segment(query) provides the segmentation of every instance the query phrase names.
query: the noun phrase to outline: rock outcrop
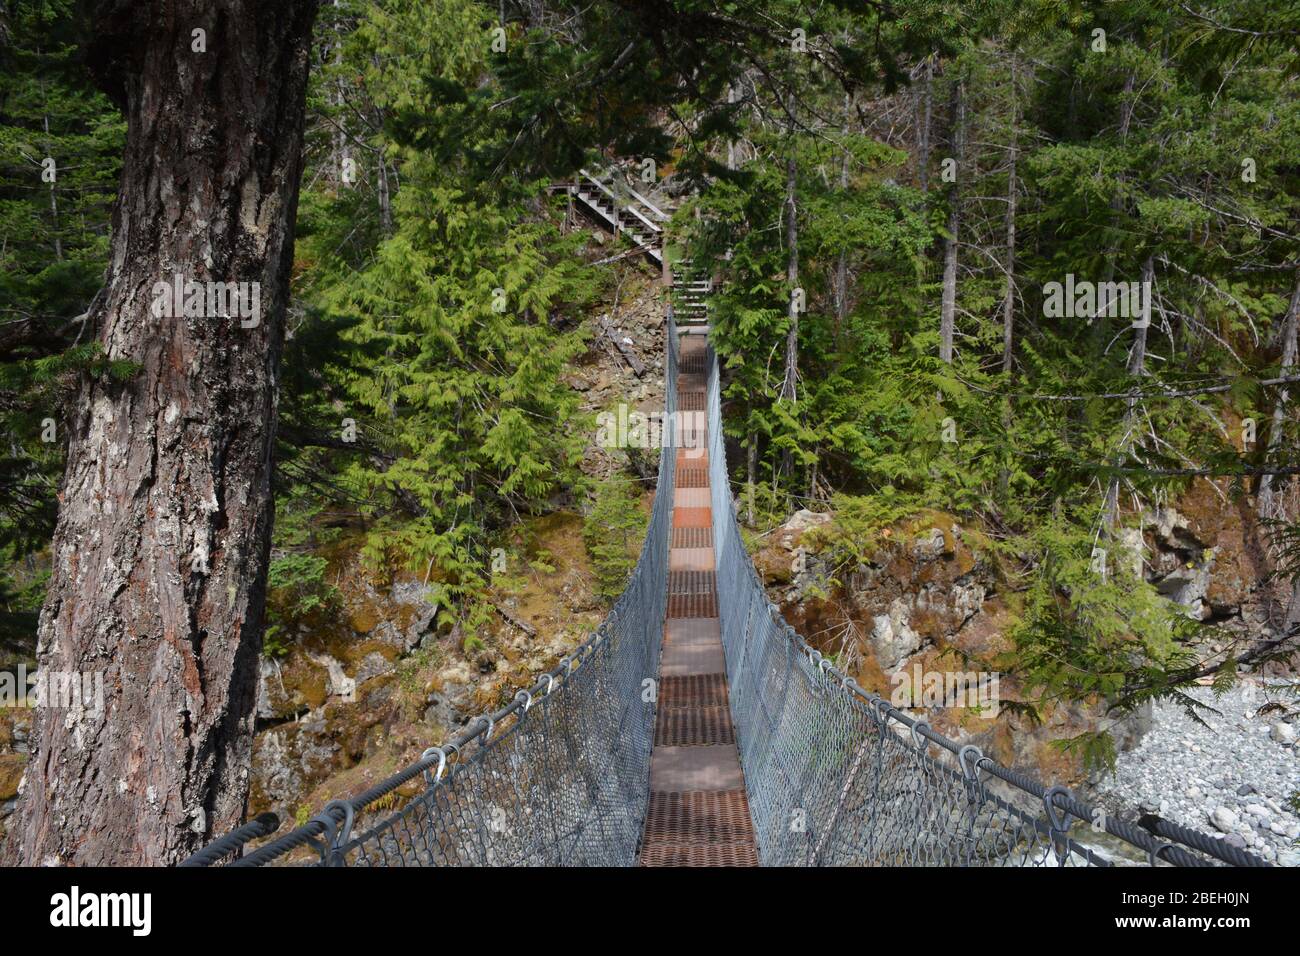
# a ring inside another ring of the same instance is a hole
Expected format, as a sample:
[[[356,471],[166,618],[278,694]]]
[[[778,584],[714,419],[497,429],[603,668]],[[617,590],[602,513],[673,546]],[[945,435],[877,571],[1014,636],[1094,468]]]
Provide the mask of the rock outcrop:
[[[415,759],[425,748],[438,744],[470,720],[497,707],[587,636],[601,617],[581,539],[581,517],[561,512],[527,523],[528,547],[522,546],[514,568],[493,595],[505,612],[471,640],[435,600],[438,591],[411,577],[380,584],[354,554],[344,557],[331,573],[342,594],[341,606],[315,627],[295,636],[286,657],[262,661],[249,813],[271,809],[290,819],[315,811],[330,798],[357,792]],[[546,556],[535,570],[527,561],[532,553]]]
[[[903,705],[915,704],[936,729],[978,745],[1002,762],[1073,783],[1086,778],[1081,762],[1050,742],[1103,728],[1109,731],[1118,750],[1133,747],[1150,726],[1150,707],[1117,722],[1104,714],[1103,702],[1039,707],[1040,725],[1028,719],[1016,705],[1022,696],[1015,678],[999,672],[1012,648],[1008,635],[1016,619],[1014,599],[1007,593],[978,529],[964,529],[952,515],[930,510],[880,531],[870,546],[857,548],[871,557],[855,567],[831,569],[822,553],[819,529],[833,527],[834,515],[801,511],[765,537],[754,561],[785,618],[821,652],[832,657],[864,687]],[[1278,596],[1264,583],[1267,567],[1248,505],[1230,502],[1209,482],[1199,482],[1177,504],[1147,511],[1125,532],[1122,559],[1130,562],[1158,591],[1184,607],[1188,616],[1204,624],[1197,649],[1212,660],[1234,637],[1255,638],[1276,633],[1280,618]],[[943,676],[943,692],[922,700],[917,691],[931,675]],[[977,693],[995,679],[1002,708],[987,705],[994,695]],[[954,682],[962,700],[951,699]]]

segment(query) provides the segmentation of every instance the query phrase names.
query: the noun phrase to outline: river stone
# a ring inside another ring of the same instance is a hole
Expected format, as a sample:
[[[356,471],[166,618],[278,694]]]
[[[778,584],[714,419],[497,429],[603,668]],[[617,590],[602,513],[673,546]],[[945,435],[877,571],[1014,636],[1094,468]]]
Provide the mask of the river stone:
[[[1220,806],[1215,808],[1211,813],[1209,817],[1210,822],[1216,829],[1226,833],[1230,832],[1236,827],[1238,822],[1236,814],[1225,807]]]

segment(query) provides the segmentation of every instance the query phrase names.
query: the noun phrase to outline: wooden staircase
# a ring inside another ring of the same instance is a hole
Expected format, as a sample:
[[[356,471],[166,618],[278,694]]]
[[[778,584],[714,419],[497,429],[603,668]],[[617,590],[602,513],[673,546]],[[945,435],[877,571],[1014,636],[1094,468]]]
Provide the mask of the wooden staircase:
[[[616,190],[583,168],[575,182],[560,185],[574,200],[575,208],[581,211],[601,228],[616,238],[627,237],[656,267],[663,267],[663,229],[660,223],[667,221],[668,216],[649,200],[625,184],[619,184]]]

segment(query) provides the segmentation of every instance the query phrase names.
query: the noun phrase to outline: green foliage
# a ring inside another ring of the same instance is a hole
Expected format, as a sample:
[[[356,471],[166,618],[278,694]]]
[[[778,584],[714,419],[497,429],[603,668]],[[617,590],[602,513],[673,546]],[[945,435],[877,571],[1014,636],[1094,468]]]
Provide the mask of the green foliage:
[[[1087,731],[1068,738],[1055,740],[1050,743],[1057,751],[1078,757],[1087,770],[1114,770],[1117,756],[1113,739],[1109,733],[1102,731]]]
[[[919,193],[893,182],[907,156],[862,136],[845,136],[830,144],[821,139],[788,139],[755,134],[758,157],[733,174],[715,182],[678,216],[693,239],[692,256],[710,262],[729,253],[715,300],[714,339],[727,364],[726,398],[733,404],[727,433],[760,446],[759,477],[773,476],[773,489],[800,496],[809,492],[804,477],[814,462],[832,488],[880,487],[894,480],[902,462],[881,464],[879,434],[900,407],[895,382],[878,374],[878,357],[889,354],[898,341],[888,330],[900,327],[896,317],[914,309],[922,253],[931,237],[919,209]],[[782,220],[786,185],[784,156],[792,150],[797,164],[801,267],[800,284],[808,297],[808,311],[800,317],[800,380],[794,404],[779,400],[783,378],[782,349],[789,327]],[[870,276],[871,293],[862,295],[858,309],[838,315],[832,302],[834,264],[841,255],[854,257],[854,269]],[[841,167],[848,166],[849,186],[839,187]],[[692,220],[696,207],[708,215]]]
[[[595,570],[597,593],[610,601],[623,591],[637,558],[649,519],[641,507],[636,483],[616,477],[599,483],[596,487],[593,503],[584,523],[583,539]]]
[[[274,547],[268,573],[266,615],[263,653],[270,657],[282,657],[288,653],[294,640],[305,628],[322,623],[341,606],[341,592],[328,578],[329,561],[316,550],[337,538],[337,531],[318,527],[321,505],[307,500],[303,488],[296,488],[281,496],[277,510]]]
[[[0,244],[0,319],[65,323],[83,310],[99,285],[107,249],[110,206],[115,193],[126,124],[105,98],[89,87],[76,46],[81,28],[75,4],[69,0],[16,0],[4,14],[4,41],[0,47],[0,235],[7,240]],[[52,182],[46,162],[53,160]]]
[[[1264,422],[1282,396],[1251,381],[1277,374],[1278,335],[1295,280],[1293,236],[1300,192],[1291,147],[1300,124],[1295,76],[1272,66],[1285,25],[1254,3],[1216,3],[1212,19],[1132,2],[1088,15],[1052,4],[992,5],[978,27],[992,38],[935,59],[933,86],[896,105],[921,123],[923,101],[935,114],[928,167],[916,150],[904,157],[874,140],[898,137],[894,122],[874,124],[805,76],[795,108],[815,129],[794,128],[783,102],[747,114],[737,168],[718,172],[678,219],[695,261],[717,263],[713,340],[725,364],[726,430],[741,452],[730,457],[746,503],[752,494],[760,525],[771,525],[799,507],[835,510],[836,522],[811,534],[838,574],[871,558],[885,527],[928,505],[999,529],[993,550],[1019,618],[1003,668],[1021,678],[1040,703],[1101,698],[1119,714],[1155,697],[1198,706],[1181,692],[1199,673],[1188,642],[1206,631],[1121,561],[1122,537],[1107,513],[1107,489],[1116,488],[1116,524],[1130,523],[1133,512],[1175,499],[1198,470],[1232,476],[1232,494],[1251,490],[1243,471],[1261,463],[1294,465],[1295,415],[1284,416],[1281,438],[1242,450],[1235,423],[1247,415]],[[1056,318],[1044,313],[1044,286],[1064,279],[1136,281],[1147,263],[1153,268],[1155,310],[1138,378],[1131,367],[1138,339],[1128,317]],[[799,284],[808,297],[797,335],[799,377],[794,401],[781,397],[787,331],[786,163],[795,161]],[[953,363],[938,361],[941,251],[954,206],[960,214]],[[953,153],[956,98],[961,97],[966,149],[956,184],[939,180],[939,161]],[[1067,745],[1090,762],[1109,760],[1105,730]],[[1017,198],[1014,280],[1008,293],[1007,209],[1011,189]],[[1262,55],[1211,22],[1258,33],[1273,51]],[[1295,548],[1286,523],[1274,535],[1284,575]],[[1003,369],[1004,306],[1011,296],[1012,342]],[[1087,26],[1107,29],[1107,51],[1090,51]],[[1104,577],[1092,568],[1094,546],[1111,552]],[[1231,657],[1215,678],[1226,687],[1234,672]],[[1242,175],[1247,154],[1256,176]]]
[[[1263,522],[1271,545],[1276,555],[1275,575],[1287,582],[1300,581],[1300,525],[1279,519],[1268,519]]]
[[[313,83],[312,101],[331,122],[311,136],[326,149],[317,186],[303,193],[298,252],[308,266],[299,279],[309,308],[295,339],[320,360],[310,364],[289,409],[291,429],[316,449],[296,462],[368,526],[363,555],[378,569],[408,568],[425,576],[471,630],[485,623],[480,602],[488,583],[489,541],[519,516],[538,511],[573,485],[589,424],[561,374],[583,345],[573,318],[598,291],[598,278],[577,256],[579,237],[562,235],[543,181],[484,182],[476,158],[495,132],[482,126],[492,87],[481,6],[459,0],[432,4],[391,2],[341,9],[327,28],[331,55]],[[363,144],[348,147],[359,177],[352,185],[338,178],[340,124]],[[381,123],[360,127],[350,100],[360,101]],[[355,426],[355,441],[339,440],[344,418]]]
[[[866,496],[836,495],[829,504],[835,519],[830,524],[812,527],[804,536],[804,545],[829,561],[833,574],[840,577],[861,565],[870,563],[878,548],[889,541],[888,528],[902,519],[915,514],[922,505],[915,497],[896,495],[892,486],[886,486],[879,495]]]
[[[328,562],[324,557],[307,554],[289,554],[271,559],[268,576],[268,622],[264,640],[264,652],[269,656],[283,656],[288,653],[287,633],[314,613],[332,608],[339,602],[339,591],[325,579]]]
[[[0,11],[0,437],[0,643],[34,644],[36,613],[42,601],[46,575],[36,569],[37,556],[52,536],[69,407],[81,372],[127,377],[133,369],[129,362],[104,362],[84,331],[83,317],[101,281],[108,250],[110,208],[114,197],[125,130],[124,122],[104,97],[90,88],[79,54],[79,9],[71,0],[17,0]]]
[[[1152,697],[1170,696],[1196,658],[1184,645],[1199,625],[1135,573],[1136,556],[1118,549],[1103,555],[1094,546],[1092,537],[1068,516],[1035,527],[1022,545],[1035,565],[1023,594],[1024,612],[1011,634],[1016,650],[1016,672],[1028,690],[1046,700],[1104,699],[1124,713]]]

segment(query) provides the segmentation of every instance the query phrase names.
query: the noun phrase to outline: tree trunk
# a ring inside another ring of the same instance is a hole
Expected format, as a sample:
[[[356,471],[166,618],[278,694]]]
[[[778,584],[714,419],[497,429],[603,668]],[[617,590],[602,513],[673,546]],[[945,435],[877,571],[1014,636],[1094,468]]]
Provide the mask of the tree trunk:
[[[1130,376],[1144,375],[1147,332],[1150,320],[1150,304],[1147,300],[1141,327],[1136,330],[1134,343],[1129,354],[1127,369]],[[1125,77],[1118,129],[1121,142],[1126,143],[1131,126],[1134,109],[1132,94],[1135,87],[1135,75],[1131,72]],[[1118,521],[1120,480],[1118,474],[1108,483],[1104,512],[1107,529],[1113,532]],[[1099,349],[1110,337],[1109,302],[1097,304],[1097,314],[1094,327],[1094,341]],[[1125,418],[1125,439],[1118,456],[1122,462],[1129,441],[1128,433],[1132,428],[1137,409],[1138,399],[1134,396],[1128,399]],[[1108,285],[1113,279],[1116,267],[1117,251],[1113,244],[1108,252],[1103,282]],[[1113,216],[1118,220],[1124,212],[1123,201],[1117,196],[1110,203]],[[1153,260],[1149,257],[1143,266],[1141,278],[1145,283],[1153,277]],[[1118,177],[1122,183],[1125,178],[1122,171]],[[1134,382],[1133,389],[1138,390],[1141,384]]]
[[[797,398],[797,384],[799,305],[796,294],[799,281],[798,239],[796,193],[796,162],[792,155],[787,161],[787,183],[785,236],[787,248],[788,328],[785,354],[784,377],[780,396],[782,400],[795,402]]]
[[[1281,374],[1286,377],[1293,373],[1300,358],[1300,328],[1300,267],[1298,267],[1288,308],[1283,321],[1282,334]],[[1287,516],[1282,494],[1285,484],[1280,488],[1277,476],[1264,475],[1261,479],[1257,496],[1257,513],[1261,519],[1282,519]],[[1272,414],[1266,462],[1272,463],[1282,442],[1284,427],[1289,408],[1289,388],[1282,387]],[[1300,576],[1292,582],[1290,597],[1284,619],[1284,628],[1289,630],[1300,624]],[[1294,482],[1294,477],[1281,479],[1285,483]]]
[[[59,213],[56,192],[57,168],[56,164],[56,175],[49,185],[49,200],[51,216],[51,233],[56,261],[63,261],[64,257],[60,235]],[[49,138],[50,129],[48,112],[43,117],[43,128],[46,135],[46,156],[53,156],[53,148]],[[43,82],[41,88],[42,98],[46,96]]]
[[[924,81],[919,112],[918,155],[919,186],[923,193],[928,192],[929,179],[930,141],[932,114],[933,55],[926,57],[924,68]]]
[[[1120,107],[1118,130],[1122,144],[1127,142],[1135,106],[1132,96],[1135,85],[1135,74],[1131,73],[1126,75]],[[1094,348],[1100,353],[1111,338],[1110,308],[1109,301],[1097,303],[1097,315],[1092,321]],[[1102,279],[1103,285],[1109,286],[1115,275],[1119,250],[1113,242],[1108,245]],[[1110,202],[1113,227],[1118,231],[1122,231],[1125,206],[1119,190]],[[1116,175],[1119,182],[1124,184],[1126,177],[1122,170]]]
[[[128,117],[128,134],[105,287],[93,315],[105,357],[136,366],[127,379],[84,379],[71,424],[49,589],[38,633],[39,671],[102,677],[103,707],[38,708],[24,794],[23,855],[28,864],[168,865],[240,822],[246,802],[273,502],[271,461],[298,189],[309,45],[317,1],[157,0],[146,4],[99,3],[88,61],[98,83]],[[243,318],[209,297],[186,297],[202,315],[175,314],[162,291],[179,281],[249,283]],[[205,30],[206,52],[195,52],[197,29]]]
[[[1297,268],[1292,294],[1282,326],[1281,376],[1290,376],[1297,365],[1298,351],[1298,326],[1300,322],[1300,268]],[[1277,402],[1273,411],[1268,441],[1266,462],[1271,462],[1281,444],[1289,397],[1289,389],[1284,386],[1279,391]],[[1257,513],[1261,519],[1269,519],[1278,517],[1275,476],[1266,474],[1261,478],[1257,495]]]
[[[756,432],[750,430],[746,447],[747,469],[747,507],[746,514],[747,524],[752,528],[755,523],[755,501],[757,462],[757,444],[758,438]]]
[[[1145,356],[1152,309],[1151,302],[1153,297],[1154,257],[1148,256],[1141,269],[1141,280],[1144,291],[1142,321],[1136,324],[1134,331],[1134,341],[1129,354],[1127,372],[1133,378],[1132,393],[1127,400],[1125,419],[1125,434],[1119,457],[1122,464],[1126,450],[1132,443],[1131,433],[1135,425],[1140,400],[1137,394],[1141,387],[1140,380],[1145,374]],[[1105,504],[1106,527],[1113,532],[1118,520],[1120,476],[1116,475],[1109,483]]]
[[[848,271],[847,248],[841,248],[836,259],[834,282],[834,310],[835,320],[833,340],[836,351],[838,351],[842,331],[847,319],[849,307]],[[841,158],[839,184],[842,193],[847,196],[849,184],[849,155],[846,149]],[[850,105],[846,96],[846,116]],[[849,132],[847,120],[845,133]]]
[[[1143,290],[1143,313],[1142,320],[1136,324],[1134,339],[1127,367],[1128,374],[1136,379],[1145,375],[1145,358],[1149,328],[1151,320],[1151,300],[1154,294],[1152,286],[1154,274],[1154,258],[1148,255],[1141,268],[1141,281]],[[1135,415],[1137,400],[1135,396],[1129,398],[1128,411],[1129,416]]]
[[[378,200],[382,233],[386,236],[392,236],[393,226],[388,168],[382,148],[376,152],[378,168]],[[615,224],[617,233],[617,219]]]
[[[336,126],[334,136],[334,156],[335,186],[336,192],[341,190],[345,184],[344,178],[350,156],[350,142],[345,127],[343,111],[346,101],[344,80],[340,77],[336,81],[335,99],[336,113]],[[334,23],[334,64],[337,69],[342,66],[343,31],[337,18]],[[336,18],[342,0],[332,0]]]
[[[960,179],[964,174],[964,119],[965,107],[961,80],[954,82],[952,97],[953,129],[952,142],[956,167],[956,177],[949,195],[949,212],[947,220],[947,236],[943,239],[944,265],[942,287],[940,342],[940,360],[950,364],[953,359],[953,342],[955,330],[955,300],[957,279],[958,247],[961,219]]]
[[[379,144],[373,151],[377,165],[377,194],[382,234],[386,237],[391,237],[393,233],[393,223],[391,207],[392,187],[391,189],[385,146],[382,138]],[[374,124],[381,129],[384,124],[383,111],[376,106]],[[372,63],[377,70],[382,69],[382,62],[376,54],[372,59]],[[618,235],[618,218],[615,214],[615,239]]]
[[[736,142],[730,135],[727,140],[727,148],[726,169],[734,171],[737,167]],[[727,92],[727,103],[730,105],[736,103],[736,89],[734,85],[729,84]]]
[[[1016,64],[1013,56],[1011,67],[1011,134],[1009,154],[1007,201],[1005,223],[1006,271],[1003,310],[1003,340],[1002,371],[1008,374],[1012,371],[1014,332],[1015,259],[1016,251],[1017,174],[1018,150],[1017,128],[1018,120],[1016,90]]]
[[[1011,122],[1008,156],[1008,179],[1005,224],[1005,286],[1003,308],[1003,332],[1002,373],[1010,378],[1013,367],[1015,300],[1016,237],[1018,139],[1017,65],[1014,54],[1011,58],[1010,71]],[[1010,435],[1012,424],[1012,399],[1008,396],[1002,400],[1002,423],[1004,434]],[[1009,468],[1005,465],[999,469],[998,489],[1001,496],[1009,493]]]

